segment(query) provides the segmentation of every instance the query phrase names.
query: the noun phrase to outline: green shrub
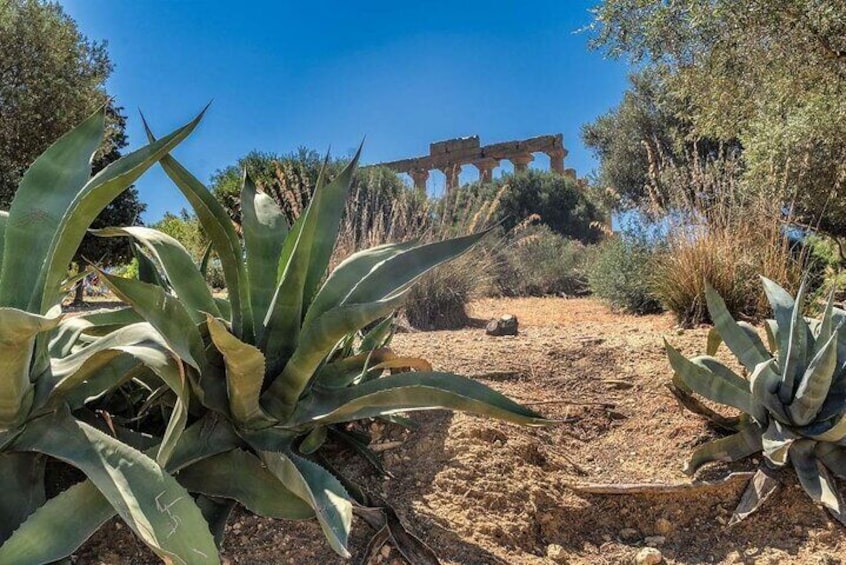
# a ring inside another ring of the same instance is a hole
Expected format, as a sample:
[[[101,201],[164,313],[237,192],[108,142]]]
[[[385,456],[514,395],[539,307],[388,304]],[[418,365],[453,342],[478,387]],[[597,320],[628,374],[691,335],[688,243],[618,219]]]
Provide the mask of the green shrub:
[[[652,293],[649,285],[655,256],[655,244],[649,242],[646,237],[628,233],[614,234],[599,245],[588,269],[588,281],[591,291],[606,302],[613,308],[635,314],[647,314],[661,311],[661,304]]]
[[[585,271],[588,248],[578,241],[567,239],[557,234],[544,224],[528,228],[513,241],[504,246],[497,269],[496,283],[501,295],[512,296],[578,295],[587,292],[587,279]]]

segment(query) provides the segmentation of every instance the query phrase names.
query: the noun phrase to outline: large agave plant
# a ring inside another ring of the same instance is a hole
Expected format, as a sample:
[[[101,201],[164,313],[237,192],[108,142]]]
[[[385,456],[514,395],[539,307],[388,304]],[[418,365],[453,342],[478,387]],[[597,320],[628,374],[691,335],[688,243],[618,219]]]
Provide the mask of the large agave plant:
[[[130,236],[146,253],[140,256],[148,282],[102,275],[111,289],[160,332],[189,367],[195,423],[182,436],[176,449],[191,456],[172,457],[167,467],[188,490],[203,495],[203,501],[231,501],[208,513],[214,530],[219,533],[234,500],[262,516],[295,519],[317,517],[331,547],[342,556],[349,556],[347,544],[353,513],[353,500],[336,475],[310,457],[323,442],[330,427],[341,423],[410,411],[442,408],[463,410],[523,424],[540,425],[548,421],[473,380],[431,370],[396,372],[396,368],[428,368],[419,360],[399,359],[383,347],[389,323],[385,321],[366,334],[360,332],[397,310],[414,281],[434,267],[470,249],[484,234],[422,245],[414,243],[390,244],[355,253],[326,275],[357,158],[329,183],[321,176],[309,206],[292,227],[275,203],[245,176],[241,196],[243,242],[239,239],[226,212],[207,189],[170,155],[160,163],[192,205],[222,265],[228,290],[228,301],[213,297],[187,251],[175,239],[145,227],[101,230],[99,236]]]
[[[694,392],[712,401],[736,408],[742,412],[740,419],[728,420],[736,433],[706,444],[696,449],[686,468],[691,475],[702,465],[714,461],[734,461],[763,452],[763,463],[749,484],[733,517],[735,523],[753,512],[776,490],[778,483],[772,471],[790,463],[806,493],[815,501],[822,504],[839,522],[846,523],[844,501],[833,477],[846,478],[846,333],[843,326],[846,313],[834,308],[830,297],[820,320],[809,320],[802,316],[804,284],[795,301],[789,293],[772,281],[763,278],[764,289],[774,311],[774,319],[767,321],[768,349],[753,327],[732,318],[723,301],[712,288],[707,287],[707,303],[715,327],[709,339],[708,355],[687,359],[667,343],[669,360],[675,372],[674,383],[685,395]],[[724,341],[750,375],[742,377],[711,356]]]
[[[102,109],[50,147],[26,172],[8,213],[0,213],[0,492],[0,563],[28,564],[53,562],[69,555],[109,517],[117,513],[154,552],[167,562],[187,562],[202,554],[215,563],[215,546],[201,512],[183,487],[160,467],[174,456],[174,449],[186,422],[189,391],[180,360],[148,322],[124,318],[118,331],[78,342],[80,321],[62,319],[60,305],[60,287],[74,252],[97,214],[160,158],[167,154],[194,129],[200,117],[168,136],[126,156],[91,177],[91,159],[103,139],[105,114]],[[135,377],[159,380],[172,390],[176,401],[166,433],[144,453],[124,443],[83,415],[85,403]],[[44,475],[46,458],[58,459],[79,469],[88,478],[47,501],[45,494]]]

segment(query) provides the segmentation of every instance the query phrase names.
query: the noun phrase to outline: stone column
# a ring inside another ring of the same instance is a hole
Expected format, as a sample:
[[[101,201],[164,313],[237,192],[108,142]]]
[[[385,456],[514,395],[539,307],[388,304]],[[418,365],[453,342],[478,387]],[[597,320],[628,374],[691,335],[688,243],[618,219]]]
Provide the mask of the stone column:
[[[473,165],[478,169],[480,182],[484,183],[488,183],[492,181],[492,177],[493,169],[499,166],[499,160],[492,158],[486,158],[473,162]]]
[[[558,147],[551,150],[546,153],[549,157],[550,161],[550,170],[558,174],[563,175],[565,174],[564,163],[564,159],[568,152],[562,147]]]
[[[522,154],[518,154],[511,157],[509,159],[513,164],[515,172],[522,172],[527,170],[528,166],[535,158],[529,153],[524,153]]]
[[[409,173],[413,180],[415,188],[424,191],[426,190],[426,183],[428,179],[429,175],[429,171],[425,169],[414,169]]]
[[[461,168],[459,164],[451,164],[442,168],[441,170],[444,174],[446,178],[446,193],[449,194],[458,187],[458,179]]]

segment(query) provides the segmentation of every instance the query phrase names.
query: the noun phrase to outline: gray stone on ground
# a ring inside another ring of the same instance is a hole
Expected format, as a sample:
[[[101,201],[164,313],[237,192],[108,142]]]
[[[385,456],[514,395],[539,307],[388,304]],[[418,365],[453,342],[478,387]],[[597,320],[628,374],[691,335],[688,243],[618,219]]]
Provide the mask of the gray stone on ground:
[[[486,335],[496,336],[517,335],[518,333],[518,320],[516,316],[510,314],[506,314],[498,319],[490,320],[486,326]]]

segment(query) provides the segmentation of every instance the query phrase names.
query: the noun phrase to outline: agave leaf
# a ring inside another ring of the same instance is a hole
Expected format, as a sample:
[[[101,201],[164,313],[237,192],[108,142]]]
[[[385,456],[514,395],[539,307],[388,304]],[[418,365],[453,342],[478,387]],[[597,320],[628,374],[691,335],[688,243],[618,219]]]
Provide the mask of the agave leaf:
[[[807,426],[802,429],[803,433],[812,439],[822,442],[827,442],[838,443],[843,441],[846,436],[846,412],[839,416],[812,426]]]
[[[327,428],[330,435],[352,449],[376,470],[381,476],[392,476],[384,467],[379,457],[369,446],[369,440],[361,438],[354,434],[340,427],[330,427]]]
[[[268,470],[292,492],[304,501],[313,509],[326,537],[334,551],[346,558],[350,557],[347,545],[352,519],[352,505],[346,491],[338,480],[324,468],[298,456],[289,451],[285,453],[262,451],[260,455]]]
[[[776,320],[770,319],[764,320],[764,327],[767,339],[767,343],[769,348],[774,354],[780,352],[779,341],[779,328]]]
[[[72,418],[68,412],[62,410],[54,415],[30,422],[15,444],[16,449],[39,452],[62,460],[80,469],[110,502],[130,528],[163,560],[191,563],[219,563],[214,541],[200,512],[187,492],[169,475],[148,457],[88,425]]]
[[[765,418],[762,414],[760,407],[751,394],[749,382],[734,373],[715,359],[710,357],[700,357],[689,360],[665,341],[665,346],[671,366],[687,387],[708,399],[719,403],[734,407],[762,422]]]
[[[240,449],[236,449],[200,461],[181,471],[177,477],[180,483],[189,491],[216,497],[236,500],[251,512],[264,517],[295,520],[312,518],[315,514],[312,508],[289,490],[271,473],[262,464],[256,457]]]
[[[244,341],[251,341],[253,336],[252,319],[246,270],[243,264],[241,246],[230,217],[221,205],[202,183],[173,158],[169,154],[160,160],[161,166],[192,206],[202,227],[212,244],[220,260],[232,308],[232,323],[233,333]],[[145,120],[144,123],[147,136],[151,141],[155,139]]]
[[[765,277],[761,276],[762,281],[765,294],[773,310],[775,317],[776,327],[785,329],[786,330],[790,328],[794,312],[795,301],[789,292],[775,282]],[[780,345],[778,349],[786,351],[789,338],[789,334],[783,333],[778,336]]]
[[[192,121],[165,137],[125,156],[110,164],[89,180],[63,211],[63,216],[56,227],[49,251],[45,255],[48,259],[43,268],[30,303],[30,311],[44,311],[54,303],[62,279],[89,226],[102,210],[141,176],[144,172],[168,153],[190,134],[202,118],[205,110]],[[32,249],[26,249],[27,258],[32,257]]]
[[[706,355],[710,356],[714,356],[722,343],[722,338],[717,328],[712,326],[707,334]],[[746,332],[752,342],[761,342],[760,338],[754,326],[744,321],[738,321],[737,324],[742,330]]]
[[[308,322],[341,303],[355,286],[378,265],[402,252],[417,246],[416,240],[410,242],[385,244],[357,252],[344,260],[330,273],[326,281],[318,292],[308,310],[304,321]]]
[[[364,352],[388,347],[393,336],[393,324],[395,316],[391,314],[374,327],[363,336],[360,344],[358,350]]]
[[[105,108],[101,108],[49,147],[27,170],[16,192],[5,224],[3,260],[0,275],[0,305],[41,313],[41,295],[37,300],[37,309],[31,310],[29,305],[43,283],[42,262],[32,259],[49,257],[50,250],[63,216],[91,175],[91,161],[103,138],[105,119]]]
[[[0,210],[0,272],[2,272],[2,261],[5,245],[5,235],[6,227],[9,215],[7,211]]]
[[[241,341],[230,333],[220,321],[208,314],[207,321],[211,339],[223,356],[226,370],[226,379],[230,410],[235,421],[248,427],[265,427],[274,423],[262,410],[259,402],[265,369],[265,358],[261,351],[254,347]]]
[[[197,266],[200,273],[204,280],[207,278],[208,272],[208,268],[212,254],[214,250],[212,243],[207,244],[202,256],[200,262]]]
[[[805,355],[808,348],[808,338],[809,330],[802,314],[802,308],[805,289],[805,281],[802,282],[794,305],[789,327],[790,331],[787,337],[786,347],[779,349],[779,362],[782,369],[781,384],[778,392],[781,402],[786,405],[792,402],[794,398],[794,390],[796,386],[796,379],[800,372],[804,372]]]
[[[523,407],[497,392],[471,379],[448,373],[411,372],[392,375],[344,389],[315,389],[297,404],[297,408],[287,424],[291,426],[310,426],[316,424],[324,425],[411,411],[437,409],[461,410],[526,425],[547,425],[553,423],[535,412]]]
[[[266,330],[259,344],[260,349],[266,352],[272,373],[276,373],[284,364],[297,346],[304,312],[314,296],[318,285],[325,274],[336,239],[348,192],[360,152],[360,147],[359,152],[337,177],[325,186],[319,180],[309,205],[295,224],[284,245],[280,257],[279,269],[280,277],[265,322]]]
[[[776,491],[780,484],[772,474],[772,473],[763,466],[760,466],[748,484],[729,522],[730,526],[738,523],[759,509],[768,498]]]
[[[45,483],[45,459],[39,455],[31,453],[15,452],[3,452],[6,445],[18,435],[4,434],[6,438],[0,438],[0,485],[3,485],[3,494],[0,498],[0,547],[18,526],[33,512],[46,501]]]
[[[348,357],[326,364],[319,368],[314,378],[315,386],[334,388],[349,386],[370,364],[377,364],[397,357],[390,349],[378,349]]]
[[[347,304],[361,303],[379,300],[403,290],[426,273],[439,265],[456,258],[468,251],[491,231],[485,230],[470,235],[423,245],[406,250],[376,265],[365,277],[361,279],[344,299],[342,303]]]
[[[245,170],[240,198],[244,242],[246,250],[246,261],[256,336],[260,340],[264,330],[264,319],[270,306],[277,282],[276,277],[279,259],[288,229],[286,218],[272,198],[257,189]]]
[[[395,310],[405,297],[404,293],[383,300],[367,303],[346,305],[333,308],[306,326],[303,330],[299,345],[281,373],[273,381],[262,397],[262,401],[269,413],[279,419],[285,418],[293,408],[298,398],[302,395],[318,367],[339,341],[349,334]]]
[[[827,396],[837,364],[837,336],[829,331],[829,335],[822,347],[811,361],[799,383],[793,402],[787,406],[788,414],[796,425],[803,426],[811,423],[819,412]]]
[[[723,300],[710,284],[706,284],[705,294],[709,312],[713,322],[723,340],[732,352],[740,361],[747,371],[752,372],[758,364],[771,358],[759,338],[754,340],[733,318],[729,312]]]
[[[369,370],[374,372],[389,369],[412,369],[416,371],[429,372],[433,370],[432,366],[426,359],[411,357],[398,357],[396,358],[380,362],[372,366]]]
[[[784,466],[787,461],[791,446],[799,437],[796,433],[785,427],[776,420],[771,420],[766,430],[761,438],[764,455],[770,462],[779,467]]]
[[[64,319],[60,322],[49,343],[49,350],[52,357],[61,358],[70,354],[83,333],[94,333],[100,335],[127,325],[143,321],[141,317],[131,308],[122,308],[114,310],[100,312]]]
[[[223,542],[226,526],[232,511],[238,503],[234,500],[222,499],[210,497],[200,494],[195,498],[195,502],[202,513],[205,521],[206,521],[213,536],[217,547],[220,548]]]
[[[328,436],[328,429],[324,426],[315,426],[306,436],[300,444],[298,448],[299,452],[305,455],[311,455],[318,451],[325,443]]]
[[[754,370],[750,378],[750,386],[754,400],[764,406],[770,413],[784,423],[789,423],[790,419],[785,408],[781,402],[778,395],[778,391],[781,384],[781,378],[779,374],[774,371],[772,367],[775,362],[774,357],[765,362],[760,363]]]
[[[817,502],[821,503],[837,515],[842,514],[844,507],[842,497],[838,491],[835,481],[827,469],[814,456],[816,441],[801,439],[795,442],[790,448],[790,458],[802,486],[808,495]]]
[[[180,300],[184,302],[195,323],[203,321],[205,317],[202,313],[208,313],[217,316],[221,314],[203,277],[195,267],[193,260],[187,250],[175,238],[151,228],[139,227],[111,228],[90,231],[100,237],[129,237],[140,243],[148,250],[161,266],[170,286]]]
[[[0,428],[0,432],[10,429],[28,413],[32,400],[32,385],[30,381],[30,365],[37,334],[56,327],[60,321],[57,310],[46,316],[41,316],[13,308],[0,308],[0,377]]]
[[[702,465],[712,462],[734,462],[762,451],[761,429],[759,425],[747,421],[741,425],[738,432],[729,436],[712,441],[698,447],[693,453],[689,462],[685,465],[684,472],[689,475],[693,475]]]
[[[138,263],[138,279],[142,282],[159,286],[168,291],[171,290],[170,285],[160,273],[156,265],[141,248],[138,244],[132,241],[131,247],[134,257]]]
[[[818,442],[815,447],[814,452],[814,457],[820,462],[837,477],[842,479],[846,479],[846,448],[827,442]]]
[[[0,546],[0,563],[13,563],[44,564],[58,561],[68,556],[74,552],[105,523],[115,515],[114,509],[90,481],[84,481],[68,488],[39,507],[28,517],[7,541]]]

